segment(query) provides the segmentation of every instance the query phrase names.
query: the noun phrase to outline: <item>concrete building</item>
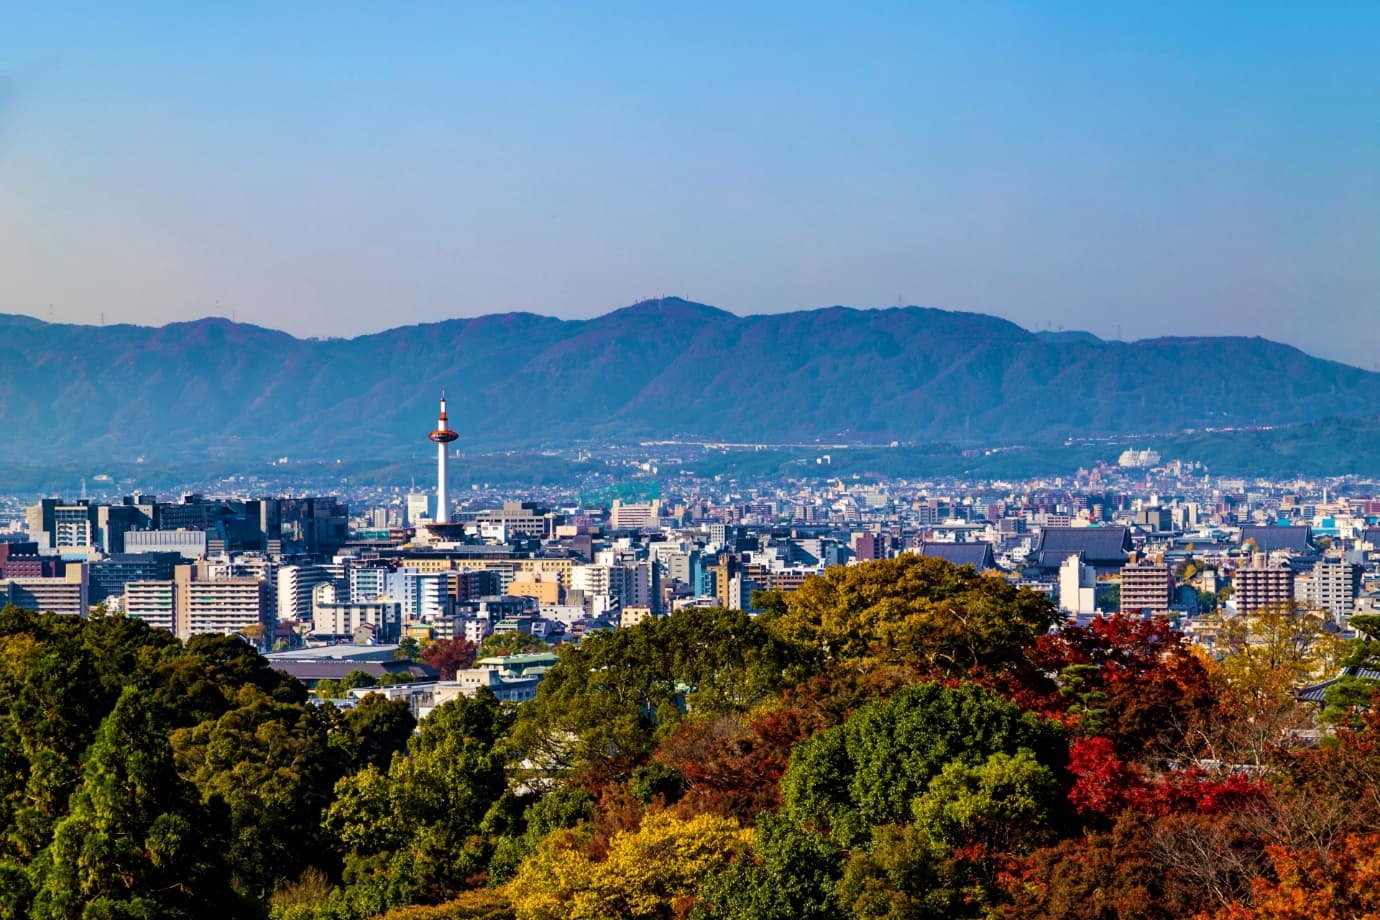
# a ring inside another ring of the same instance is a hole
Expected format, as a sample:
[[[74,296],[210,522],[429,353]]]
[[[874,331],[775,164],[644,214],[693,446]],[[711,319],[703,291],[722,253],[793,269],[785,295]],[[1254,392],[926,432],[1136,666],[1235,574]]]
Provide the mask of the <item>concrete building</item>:
[[[142,620],[150,626],[175,633],[177,628],[176,617],[176,589],[172,579],[152,581],[136,581],[127,583],[124,588],[123,605],[125,616]]]
[[[403,568],[385,575],[385,597],[390,601],[400,603],[404,621],[435,618],[449,616],[452,611],[448,574],[444,571],[432,572],[420,572],[413,568]]]
[[[659,526],[661,511],[661,500],[654,500],[648,503],[625,503],[615,499],[612,504],[609,522],[611,530],[631,530],[654,529]]]
[[[26,509],[27,532],[38,544],[40,555],[90,556],[99,548],[96,537],[97,506],[86,500],[68,502],[54,498],[47,498]]]
[[[620,613],[619,624],[620,628],[626,628],[634,626],[646,620],[653,618],[654,614],[651,608],[647,606],[625,606]]]
[[[1249,566],[1238,569],[1233,577],[1233,596],[1238,613],[1248,614],[1267,606],[1289,604],[1294,601],[1294,572],[1286,566],[1267,566],[1264,555],[1256,555]]]
[[[201,634],[226,634],[239,633],[268,626],[272,621],[272,615],[266,604],[267,590],[264,582],[252,577],[200,580],[195,565],[177,566],[174,580],[176,588],[176,633],[182,640]]]
[[[130,531],[124,534],[125,551],[130,553],[167,552],[177,552],[186,559],[196,559],[206,555],[207,535],[205,531],[195,530],[156,530],[154,531]]]
[[[1058,600],[1060,609],[1073,616],[1095,614],[1096,569],[1083,561],[1081,553],[1064,557],[1059,569]]]
[[[88,575],[86,565],[77,563],[68,563],[62,576],[33,578],[19,577],[0,581],[0,597],[4,602],[24,609],[69,615],[84,616],[88,613]]]
[[[282,622],[312,619],[313,591],[320,584],[333,582],[333,574],[323,566],[305,565],[301,566],[283,566],[277,570],[277,605],[276,609],[277,619]]]
[[[1335,620],[1342,622],[1352,614],[1356,599],[1360,593],[1362,572],[1360,566],[1338,560],[1321,560],[1314,565],[1307,595],[1301,598],[1311,605],[1329,611]]]
[[[555,605],[562,603],[564,593],[558,577],[552,573],[518,572],[506,590],[509,595],[535,598],[541,604]]]
[[[124,613],[163,628],[169,628],[182,640],[201,634],[225,634],[261,632],[272,623],[272,613],[266,602],[267,588],[264,582],[252,577],[209,578],[205,567],[193,563],[176,566],[173,581],[130,582],[125,586]]]
[[[123,597],[125,585],[132,581],[164,581],[173,579],[175,567],[183,561],[179,553],[116,553],[88,564],[89,600],[91,604],[98,604],[110,597]]]
[[[487,539],[503,541],[517,537],[543,538],[554,535],[557,521],[550,511],[536,503],[523,501],[506,501],[500,509],[481,512],[475,518],[481,535]]]
[[[1162,562],[1134,561],[1121,568],[1120,593],[1120,609],[1122,613],[1137,615],[1147,612],[1152,615],[1164,615],[1168,613],[1172,600],[1174,580],[1169,566]]]
[[[349,600],[354,603],[363,603],[377,601],[387,596],[386,577],[389,570],[381,566],[351,566],[349,572]]]
[[[376,641],[382,643],[397,643],[400,633],[403,607],[397,602],[382,600],[367,602],[337,601],[335,586],[327,582],[316,585],[313,591],[311,615],[312,635],[319,639],[337,639],[355,636],[362,627],[371,627]]]
[[[95,536],[94,508],[86,502],[74,505],[59,505],[54,510],[54,524],[48,551],[60,555],[77,554],[91,554],[97,547]]]
[[[885,558],[889,555],[888,548],[889,541],[886,535],[879,533],[865,532],[852,535],[852,548],[856,558],[859,562],[876,560]]]

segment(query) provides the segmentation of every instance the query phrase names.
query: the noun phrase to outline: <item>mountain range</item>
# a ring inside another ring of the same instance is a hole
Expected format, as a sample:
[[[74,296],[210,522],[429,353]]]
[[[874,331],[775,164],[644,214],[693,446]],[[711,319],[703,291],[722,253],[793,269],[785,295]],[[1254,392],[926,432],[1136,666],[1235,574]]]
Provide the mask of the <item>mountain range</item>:
[[[991,443],[1298,424],[1329,417],[1362,417],[1380,412],[1380,374],[1309,356],[1296,348],[1257,337],[1170,337],[1120,343],[1084,333],[1034,333],[995,316],[915,307],[861,310],[842,307],[743,317],[676,297],[639,303],[589,320],[564,320],[528,313],[509,313],[398,328],[350,339],[299,339],[282,332],[216,318],[151,327],[58,325],[23,316],[0,314],[0,461],[29,463],[88,458],[170,460],[405,456],[423,447],[443,387],[462,451],[672,438],[744,442]]]

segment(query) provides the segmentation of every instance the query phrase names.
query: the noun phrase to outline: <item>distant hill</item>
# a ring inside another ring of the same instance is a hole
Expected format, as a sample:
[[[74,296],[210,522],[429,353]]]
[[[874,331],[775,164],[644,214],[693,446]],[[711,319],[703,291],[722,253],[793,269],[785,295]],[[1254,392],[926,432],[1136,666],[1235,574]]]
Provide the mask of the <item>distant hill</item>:
[[[159,327],[64,325],[0,314],[0,460],[34,463],[85,458],[169,460],[386,456],[423,449],[441,387],[446,388],[461,450],[588,441],[688,438],[780,443],[820,440],[867,443],[998,442],[1231,427],[1278,426],[1374,414],[1380,406],[1380,376],[1259,338],[1161,338],[1128,343],[1103,341],[1087,333],[1033,333],[995,316],[913,307],[866,310],[842,308],[743,317],[671,297],[637,304],[591,320],[569,321],[519,312],[406,327],[351,339],[315,340],[216,318]]]

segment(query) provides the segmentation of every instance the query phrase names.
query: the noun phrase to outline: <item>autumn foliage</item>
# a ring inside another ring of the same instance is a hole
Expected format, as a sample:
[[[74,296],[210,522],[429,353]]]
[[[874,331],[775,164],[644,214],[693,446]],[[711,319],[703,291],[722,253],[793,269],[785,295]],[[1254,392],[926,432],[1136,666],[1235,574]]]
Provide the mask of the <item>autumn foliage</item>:
[[[1045,597],[940,560],[910,556],[834,570],[770,601],[768,615],[698,608],[585,638],[545,674],[533,701],[507,705],[486,691],[439,706],[415,727],[404,703],[369,697],[349,713],[309,704],[301,686],[275,673],[239,640],[197,639],[185,646],[134,621],[0,614],[0,830],[0,920],[92,916],[240,916],[284,920],[556,920],[880,920],[884,918],[1046,920],[1337,920],[1380,916],[1380,698],[1350,687],[1322,725],[1289,694],[1289,680],[1261,679],[1258,647],[1249,661],[1207,661],[1163,620],[1109,617],[1081,626],[1064,624]],[[422,658],[448,677],[474,661],[474,645],[454,639],[429,645]]]

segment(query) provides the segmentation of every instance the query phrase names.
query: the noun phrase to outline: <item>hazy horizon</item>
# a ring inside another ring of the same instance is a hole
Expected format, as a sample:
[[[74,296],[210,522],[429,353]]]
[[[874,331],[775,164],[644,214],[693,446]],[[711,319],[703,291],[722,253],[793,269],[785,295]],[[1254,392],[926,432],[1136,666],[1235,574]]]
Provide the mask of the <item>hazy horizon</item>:
[[[155,2],[124,11],[81,2],[11,9],[0,44],[0,311],[71,323],[161,324],[219,314],[301,336],[351,336],[444,319],[521,310],[577,320],[672,291],[743,316],[842,305],[864,308],[916,303],[1003,317],[1033,331],[1063,328],[1126,341],[1168,335],[1257,335],[1370,370],[1380,323],[1380,8],[1360,4],[1290,9],[1249,4],[1067,5],[876,4],[860,10],[808,3],[780,9],[724,4],[675,9],[616,3],[597,8],[416,5],[383,11],[352,4],[198,8]]]

